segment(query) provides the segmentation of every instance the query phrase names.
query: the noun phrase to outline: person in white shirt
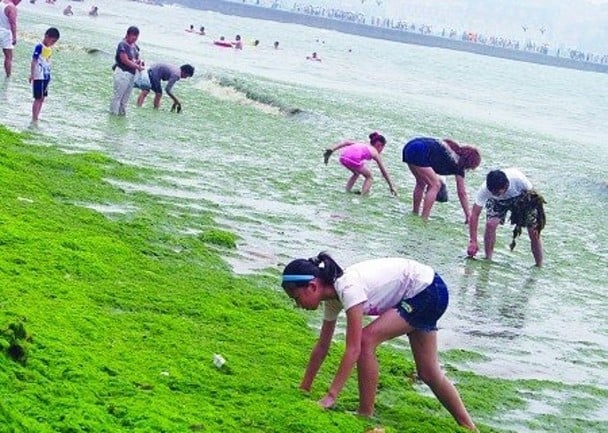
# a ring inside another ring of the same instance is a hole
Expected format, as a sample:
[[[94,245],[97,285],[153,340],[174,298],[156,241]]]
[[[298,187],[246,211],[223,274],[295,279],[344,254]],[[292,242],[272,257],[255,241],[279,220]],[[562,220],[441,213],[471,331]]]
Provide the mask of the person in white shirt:
[[[479,250],[477,236],[479,218],[482,208],[486,207],[486,224],[484,236],[485,258],[491,261],[495,244],[497,227],[505,222],[507,212],[514,210],[518,200],[523,194],[532,191],[532,184],[520,171],[514,168],[508,168],[500,170],[494,170],[489,172],[484,183],[478,191],[470,214],[469,227],[469,242],[467,253],[469,257],[474,257]],[[533,208],[523,217],[527,221],[526,225],[531,243],[531,248],[535,261],[536,266],[542,266],[543,258],[543,252],[540,232],[544,226],[544,212],[541,204],[541,209]],[[539,224],[541,216],[539,212],[543,213],[542,217],[543,223]]]
[[[473,431],[478,431],[454,386],[443,373],[438,362],[437,345],[437,320],[442,316],[448,305],[448,290],[440,276],[429,266],[404,258],[384,258],[365,261],[350,266],[343,270],[327,253],[321,253],[310,259],[296,259],[285,267],[282,277],[282,286],[286,293],[301,308],[314,311],[323,303],[324,317],[319,339],[312,351],[300,388],[308,392],[329,350],[339,312],[345,310],[347,324],[346,329],[346,348],[337,371],[327,393],[318,403],[325,409],[334,405],[353,368],[357,364],[359,391],[358,415],[369,417],[373,415],[378,382],[378,363],[375,350],[382,342],[404,335],[408,335],[418,375],[424,381],[459,424]],[[365,315],[378,317],[364,328],[362,319]]]
[[[13,49],[17,42],[17,6],[22,0],[0,0],[0,48],[2,48],[4,59],[4,66],[6,77],[10,78],[12,71]]]

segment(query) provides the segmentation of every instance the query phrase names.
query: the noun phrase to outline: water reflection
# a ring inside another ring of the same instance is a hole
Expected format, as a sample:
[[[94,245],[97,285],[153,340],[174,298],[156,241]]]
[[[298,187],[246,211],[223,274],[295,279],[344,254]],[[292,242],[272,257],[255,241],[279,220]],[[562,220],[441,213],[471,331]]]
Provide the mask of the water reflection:
[[[527,274],[523,274],[510,266],[483,260],[465,260],[464,263],[458,301],[458,308],[461,313],[471,318],[472,325],[469,332],[470,335],[513,339],[520,336],[525,326],[529,311],[528,304],[535,291],[538,280],[538,269],[528,269]],[[483,326],[477,329],[476,324]]]

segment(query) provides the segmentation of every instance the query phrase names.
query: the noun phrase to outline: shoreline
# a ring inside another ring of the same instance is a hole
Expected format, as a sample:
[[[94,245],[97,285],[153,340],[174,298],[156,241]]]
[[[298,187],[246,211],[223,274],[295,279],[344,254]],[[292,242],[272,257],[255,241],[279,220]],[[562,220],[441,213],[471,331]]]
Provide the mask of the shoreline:
[[[228,15],[233,15],[249,18],[296,24],[312,27],[337,31],[343,33],[410,44],[447,49],[494,57],[524,62],[591,72],[608,73],[608,64],[604,64],[575,60],[568,58],[477,43],[433,35],[423,34],[351,22],[304,14],[283,10],[223,0],[206,0],[202,2],[194,0],[170,0],[162,2],[168,4],[178,4],[194,9],[212,11]]]

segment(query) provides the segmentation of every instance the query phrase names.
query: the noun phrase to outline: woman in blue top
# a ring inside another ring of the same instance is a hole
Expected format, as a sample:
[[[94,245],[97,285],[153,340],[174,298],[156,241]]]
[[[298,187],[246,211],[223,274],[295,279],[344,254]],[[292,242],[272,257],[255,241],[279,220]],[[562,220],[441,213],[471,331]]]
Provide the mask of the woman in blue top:
[[[442,186],[440,175],[455,175],[459,200],[465,215],[465,224],[468,223],[469,213],[468,199],[464,181],[465,171],[478,167],[481,161],[479,151],[471,146],[462,146],[450,139],[439,139],[427,137],[419,137],[409,141],[403,148],[403,162],[407,163],[410,170],[415,177],[416,183],[413,193],[413,213],[417,215],[420,213],[420,207],[424,197],[424,203],[422,207],[422,217],[425,221],[429,218],[432,207]]]

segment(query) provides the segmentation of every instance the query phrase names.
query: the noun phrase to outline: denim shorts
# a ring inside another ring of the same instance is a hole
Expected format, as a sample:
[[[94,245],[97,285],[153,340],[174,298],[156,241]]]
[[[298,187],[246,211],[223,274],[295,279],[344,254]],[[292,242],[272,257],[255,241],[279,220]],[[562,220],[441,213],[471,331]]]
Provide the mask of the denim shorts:
[[[402,300],[395,306],[401,317],[413,327],[418,330],[429,331],[437,331],[437,321],[443,314],[447,308],[449,301],[449,297],[447,287],[439,275],[436,272],[433,282],[421,292],[412,298]]]

